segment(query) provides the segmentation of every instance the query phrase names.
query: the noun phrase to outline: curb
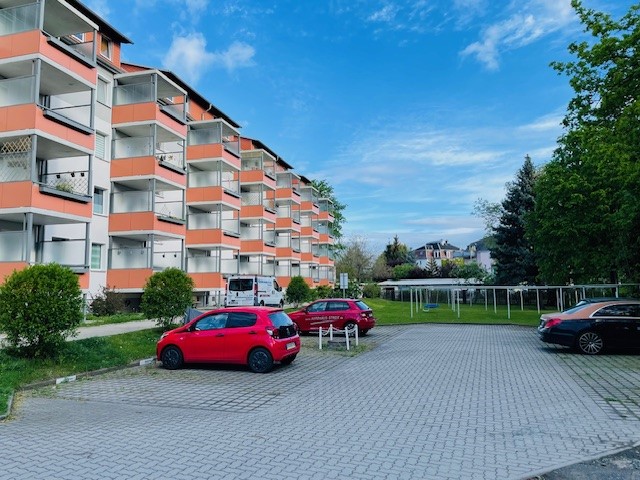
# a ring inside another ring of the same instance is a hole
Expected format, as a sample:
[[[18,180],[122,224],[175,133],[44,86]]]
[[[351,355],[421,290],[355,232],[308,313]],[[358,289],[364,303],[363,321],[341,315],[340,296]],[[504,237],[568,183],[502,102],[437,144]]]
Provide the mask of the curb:
[[[5,413],[0,415],[0,421],[4,420],[11,415],[12,408],[15,392],[31,390],[48,386],[54,386],[100,375],[120,370],[142,366],[148,366],[156,363],[156,357],[151,357],[144,359],[138,360],[125,365],[104,368],[96,370],[43,381],[36,382],[21,386],[16,389],[9,395],[7,409]]]

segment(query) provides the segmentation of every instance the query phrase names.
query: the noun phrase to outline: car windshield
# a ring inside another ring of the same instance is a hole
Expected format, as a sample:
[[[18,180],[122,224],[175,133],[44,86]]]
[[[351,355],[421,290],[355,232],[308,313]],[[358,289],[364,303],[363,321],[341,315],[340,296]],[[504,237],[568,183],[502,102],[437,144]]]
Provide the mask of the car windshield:
[[[289,326],[293,324],[293,323],[289,317],[285,312],[280,310],[278,311],[272,312],[268,315],[274,327]]]
[[[356,301],[355,303],[360,310],[371,310],[371,309],[367,304],[362,301]]]

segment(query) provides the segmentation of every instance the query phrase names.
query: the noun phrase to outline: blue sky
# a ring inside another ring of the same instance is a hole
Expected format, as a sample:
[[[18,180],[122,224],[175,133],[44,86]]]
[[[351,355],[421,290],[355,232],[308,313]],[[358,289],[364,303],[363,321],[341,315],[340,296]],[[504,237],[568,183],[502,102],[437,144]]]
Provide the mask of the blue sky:
[[[345,208],[344,238],[364,237],[376,255],[396,236],[411,249],[442,238],[461,248],[484,236],[483,221],[472,214],[475,200],[500,201],[527,153],[538,166],[549,160],[561,131],[560,123],[572,93],[567,80],[548,67],[550,62],[569,59],[566,45],[584,34],[567,0],[89,0],[85,3],[135,43],[124,47],[123,60],[172,70],[241,126],[241,134],[263,141],[304,176],[329,182]],[[618,16],[628,11],[631,0],[584,0],[586,6]]]

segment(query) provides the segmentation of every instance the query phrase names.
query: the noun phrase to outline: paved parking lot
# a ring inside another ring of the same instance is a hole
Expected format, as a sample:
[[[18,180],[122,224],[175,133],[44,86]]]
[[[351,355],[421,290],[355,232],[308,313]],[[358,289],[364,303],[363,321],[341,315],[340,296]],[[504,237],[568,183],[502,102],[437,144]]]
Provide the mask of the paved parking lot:
[[[167,371],[153,367],[142,367],[22,394],[11,419],[0,424],[1,479],[209,478],[504,479],[528,478],[551,469],[604,454],[640,441],[640,356],[614,355],[588,358],[540,343],[532,328],[501,326],[422,325],[399,327],[376,327],[367,339],[377,347],[354,357],[306,349],[292,365],[261,376],[239,368],[221,367]]]

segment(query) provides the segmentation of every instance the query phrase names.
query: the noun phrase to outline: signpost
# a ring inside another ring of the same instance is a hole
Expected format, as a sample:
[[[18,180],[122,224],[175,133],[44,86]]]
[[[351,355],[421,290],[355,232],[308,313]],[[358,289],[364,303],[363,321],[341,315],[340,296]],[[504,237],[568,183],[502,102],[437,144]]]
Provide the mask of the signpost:
[[[340,287],[343,291],[343,298],[346,298],[346,290],[348,287],[348,273],[340,273]]]

